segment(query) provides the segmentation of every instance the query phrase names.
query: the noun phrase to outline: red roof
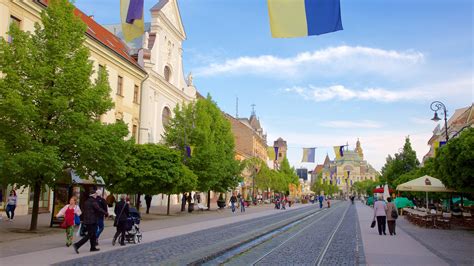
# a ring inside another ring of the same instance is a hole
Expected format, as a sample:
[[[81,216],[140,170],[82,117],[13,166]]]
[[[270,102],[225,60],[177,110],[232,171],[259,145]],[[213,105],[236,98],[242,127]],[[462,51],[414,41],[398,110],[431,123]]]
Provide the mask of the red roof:
[[[314,170],[315,173],[318,174],[321,172],[322,172],[324,166],[322,165],[317,165]]]
[[[82,20],[87,26],[87,34],[116,53],[123,58],[142,70],[143,69],[132,56],[130,56],[128,52],[129,50],[126,44],[119,38],[113,34],[96,22],[91,18],[80,10],[75,7],[74,14]],[[47,6],[49,0],[39,0],[37,1],[46,6]]]

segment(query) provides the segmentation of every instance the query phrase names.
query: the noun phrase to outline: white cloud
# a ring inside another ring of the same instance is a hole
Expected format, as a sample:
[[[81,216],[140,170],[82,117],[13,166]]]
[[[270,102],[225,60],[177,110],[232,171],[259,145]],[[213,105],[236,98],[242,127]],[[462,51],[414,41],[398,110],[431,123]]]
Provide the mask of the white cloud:
[[[380,128],[384,125],[375,121],[369,120],[354,121],[342,120],[338,120],[336,121],[328,121],[320,123],[321,126],[331,128],[368,128],[372,129],[375,128]]]
[[[311,85],[308,87],[293,87],[284,89],[285,92],[297,94],[308,100],[312,100],[316,102],[320,102],[332,100],[348,101],[349,100],[366,100],[386,102],[391,102],[403,100],[412,100],[429,95],[428,92],[417,90],[394,91],[378,88],[370,88],[359,90],[350,89],[342,85],[337,85],[326,87],[316,87]]]
[[[211,76],[225,73],[234,74],[240,74],[245,73],[275,75],[282,77],[293,76],[307,72],[325,74],[335,74],[348,71],[365,72],[381,74],[393,73],[393,71],[405,71],[411,66],[416,65],[424,61],[424,57],[423,53],[416,51],[398,51],[359,46],[336,46],[309,52],[304,52],[292,57],[281,57],[270,55],[264,55],[252,57],[246,56],[226,60],[221,63],[212,63],[205,67],[197,69],[196,75],[207,76]]]
[[[472,90],[474,86],[471,72],[467,75],[453,80],[448,80],[441,82],[430,81],[430,83],[426,83],[421,86],[416,86],[400,90],[380,88],[373,88],[355,89],[346,87],[343,85],[336,85],[325,87],[319,87],[311,85],[304,87],[296,86],[283,89],[284,92],[297,94],[307,100],[311,100],[317,102],[322,102],[334,100],[341,101],[359,100],[364,101],[391,102],[404,101],[421,101],[437,98],[450,98],[458,101],[465,102],[467,97],[473,98]]]

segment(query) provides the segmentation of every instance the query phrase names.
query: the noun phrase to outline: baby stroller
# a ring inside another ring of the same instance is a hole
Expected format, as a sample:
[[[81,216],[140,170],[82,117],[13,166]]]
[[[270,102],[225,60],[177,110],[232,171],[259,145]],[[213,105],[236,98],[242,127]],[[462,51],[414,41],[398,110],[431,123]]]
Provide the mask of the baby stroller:
[[[132,243],[137,244],[141,242],[142,238],[142,234],[140,231],[139,226],[141,218],[140,214],[137,210],[136,208],[130,207],[129,210],[129,216],[127,220],[127,226],[125,234],[125,241],[129,243]],[[120,237],[119,239],[119,243],[121,241]]]

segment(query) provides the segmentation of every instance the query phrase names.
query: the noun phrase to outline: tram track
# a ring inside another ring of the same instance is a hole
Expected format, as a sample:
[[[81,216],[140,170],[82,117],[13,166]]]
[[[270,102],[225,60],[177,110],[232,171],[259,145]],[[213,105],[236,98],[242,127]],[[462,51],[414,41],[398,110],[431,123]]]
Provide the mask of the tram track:
[[[340,241],[340,230],[342,225],[351,206],[344,203],[334,206],[330,209],[313,213],[298,222],[291,223],[282,230],[266,235],[263,235],[251,243],[244,247],[238,247],[207,262],[203,265],[243,265],[282,264],[293,264],[322,265],[326,258],[329,249],[336,238]],[[308,240],[325,244],[320,247],[311,247],[311,245],[302,248],[305,259],[297,255],[291,260],[287,257],[295,255],[293,248]],[[319,231],[316,230],[318,227],[325,230]],[[314,238],[310,238],[313,233]]]

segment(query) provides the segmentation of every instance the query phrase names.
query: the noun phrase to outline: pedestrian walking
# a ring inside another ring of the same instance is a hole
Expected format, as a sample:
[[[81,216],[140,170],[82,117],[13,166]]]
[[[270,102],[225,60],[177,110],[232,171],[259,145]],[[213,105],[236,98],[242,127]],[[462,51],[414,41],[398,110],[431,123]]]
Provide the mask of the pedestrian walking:
[[[187,193],[183,193],[182,199],[180,200],[182,200],[181,205],[181,210],[182,212],[185,211],[187,197]]]
[[[237,196],[237,208],[240,208],[240,204],[241,200],[242,197],[240,193],[238,193]]]
[[[13,220],[17,203],[17,198],[16,191],[11,189],[10,194],[7,199],[7,204],[5,209],[7,216],[8,219],[11,223]]]
[[[327,202],[327,208],[330,208],[330,203],[331,205],[330,200],[330,199],[328,196],[326,200]]]
[[[61,225],[62,228],[65,228],[66,234],[66,246],[68,247],[72,245],[73,241],[74,230],[75,222],[75,215],[79,216],[82,214],[81,210],[77,204],[77,197],[74,196],[69,199],[69,204],[65,205],[58,213],[55,217],[64,217],[64,221]]]
[[[318,198],[320,208],[324,207],[323,206],[324,196],[322,195],[321,194]]]
[[[146,214],[149,214],[150,207],[151,207],[152,196],[150,195],[145,195],[146,210]]]
[[[100,245],[99,244],[99,238],[104,229],[104,214],[99,214],[98,216],[97,223],[96,242],[96,246]],[[102,197],[103,193],[100,189],[96,191],[97,196],[96,199],[99,206],[101,208],[105,211],[105,216],[108,216],[108,208],[106,200]]]
[[[396,224],[396,220],[398,217],[398,211],[395,205],[390,197],[388,197],[387,200],[388,201],[386,211],[387,223],[390,235],[396,235],[396,230],[395,232]]]
[[[240,201],[240,208],[241,212],[245,212],[245,202],[243,198],[241,196]]]
[[[116,242],[118,237],[120,236],[120,245],[123,246],[125,245],[125,233],[127,226],[128,219],[129,213],[129,204],[125,201],[125,197],[123,194],[120,198],[120,200],[116,205],[114,209],[114,212],[116,216],[114,221],[114,225],[116,228],[116,232],[114,236],[112,241],[112,245],[115,245]]]
[[[80,240],[73,245],[75,251],[79,254],[79,248],[83,245],[88,241],[90,241],[90,251],[92,252],[101,250],[96,247],[96,241],[97,225],[98,219],[100,215],[107,215],[107,213],[101,208],[96,200],[97,196],[96,192],[93,189],[90,194],[88,199],[84,203],[82,215],[83,219],[82,222],[82,226],[85,226],[87,230],[87,234]]]
[[[235,194],[233,194],[230,199],[231,205],[232,214],[233,213],[235,213],[235,204],[237,201],[237,196],[236,198]]]
[[[286,210],[286,202],[287,200],[286,195],[283,195],[281,201],[281,208],[282,210]]]
[[[382,234],[386,235],[386,216],[387,206],[385,202],[383,201],[382,197],[379,197],[377,201],[374,204],[374,221],[375,219],[377,220],[377,224],[379,235],[383,235]]]
[[[201,204],[201,197],[200,193],[195,193],[198,195],[196,197],[198,205],[200,202]]]

